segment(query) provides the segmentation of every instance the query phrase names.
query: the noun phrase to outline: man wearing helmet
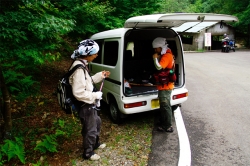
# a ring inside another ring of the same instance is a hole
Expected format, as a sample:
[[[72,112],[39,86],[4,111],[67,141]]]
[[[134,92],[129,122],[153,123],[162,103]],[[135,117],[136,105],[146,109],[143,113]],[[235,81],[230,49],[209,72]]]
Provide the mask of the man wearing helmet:
[[[170,83],[157,85],[159,101],[160,105],[160,125],[157,129],[158,131],[167,132],[173,132],[172,121],[172,110],[170,102],[171,94],[173,87],[174,89],[174,83],[172,82],[168,82]],[[167,68],[171,69],[173,67],[174,63],[174,57],[172,53],[171,49],[168,48],[168,44],[167,43],[166,38],[158,37],[153,40],[152,45],[155,51],[154,55],[153,53],[153,58],[156,69],[159,70]]]
[[[224,39],[223,37],[222,42],[224,41],[228,41],[229,39],[228,35],[226,34],[223,35]]]
[[[98,55],[99,47],[97,43],[92,40],[88,39],[80,42],[78,49],[74,51],[74,52],[70,57],[75,60],[72,65],[70,69],[71,69],[78,64],[82,64],[85,69],[79,68],[70,76],[69,81],[72,87],[72,91],[75,98],[79,101],[84,103],[81,107],[79,112],[79,116],[82,124],[82,129],[81,133],[83,137],[83,158],[92,160],[96,160],[100,159],[100,156],[94,153],[94,150],[98,148],[102,148],[106,147],[106,144],[100,144],[99,140],[101,121],[100,117],[99,117],[95,108],[96,105],[100,105],[100,101],[102,98],[102,92],[98,91],[95,93],[93,83],[97,83],[102,81],[105,77],[109,77],[110,73],[109,71],[105,71],[99,72],[92,76],[89,75],[89,72],[87,67],[88,63],[93,61]]]

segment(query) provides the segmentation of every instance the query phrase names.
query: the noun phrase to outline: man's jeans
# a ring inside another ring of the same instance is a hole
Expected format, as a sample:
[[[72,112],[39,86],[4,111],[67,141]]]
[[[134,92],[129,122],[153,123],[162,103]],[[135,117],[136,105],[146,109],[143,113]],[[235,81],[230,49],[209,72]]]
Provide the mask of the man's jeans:
[[[166,130],[170,127],[172,126],[172,110],[170,102],[171,94],[172,90],[160,90],[159,89],[158,94],[160,105],[160,120],[162,127]]]

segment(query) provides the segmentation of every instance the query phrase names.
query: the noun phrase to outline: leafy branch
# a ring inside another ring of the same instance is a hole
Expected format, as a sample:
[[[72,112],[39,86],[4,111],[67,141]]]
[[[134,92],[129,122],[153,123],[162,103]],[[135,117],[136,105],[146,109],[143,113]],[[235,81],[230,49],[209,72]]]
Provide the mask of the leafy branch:
[[[46,153],[47,151],[52,152],[57,152],[57,147],[58,143],[57,142],[57,138],[58,136],[62,136],[66,135],[66,132],[63,131],[59,129],[56,129],[56,130],[55,134],[47,135],[43,136],[46,137],[41,140],[43,141],[37,141],[37,144],[35,148],[33,149],[36,150],[37,150],[43,153]],[[63,128],[64,128],[64,121],[59,119],[58,122],[60,127]]]
[[[9,140],[5,140],[4,143],[6,144],[2,145],[1,144],[0,159],[0,165],[4,163],[3,162],[6,160],[2,160],[2,158],[5,154],[8,158],[8,162],[9,161],[13,158],[19,157],[18,158],[24,165],[25,163],[25,157],[24,146],[21,138],[15,137],[15,141]]]

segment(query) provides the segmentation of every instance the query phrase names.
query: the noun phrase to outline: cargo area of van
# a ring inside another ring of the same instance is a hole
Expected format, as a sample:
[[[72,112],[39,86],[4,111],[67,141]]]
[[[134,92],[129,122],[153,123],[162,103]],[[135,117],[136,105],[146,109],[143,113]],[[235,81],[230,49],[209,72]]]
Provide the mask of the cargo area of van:
[[[133,29],[127,32],[126,35],[124,48],[123,67],[124,85],[125,95],[128,96],[157,93],[156,84],[153,74],[157,71],[154,65],[152,55],[154,54],[154,50],[152,47],[152,41],[157,37],[162,37],[167,38],[168,47],[170,48],[175,58],[175,73],[177,77],[177,81],[175,83],[175,87],[181,86],[180,76],[180,72],[182,69],[180,63],[182,63],[182,59],[179,59],[177,46],[175,37],[177,36],[175,32],[170,29],[154,28],[156,29],[133,30]],[[180,44],[178,48],[181,48]]]

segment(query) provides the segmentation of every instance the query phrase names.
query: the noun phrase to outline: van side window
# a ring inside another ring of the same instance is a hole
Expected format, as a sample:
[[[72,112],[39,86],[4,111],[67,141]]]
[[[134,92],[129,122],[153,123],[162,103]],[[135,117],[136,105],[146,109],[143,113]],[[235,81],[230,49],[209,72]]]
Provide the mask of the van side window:
[[[101,64],[102,56],[102,50],[103,40],[96,40],[96,42],[99,46],[99,50],[98,55],[94,60],[94,61],[92,62],[97,63]]]
[[[118,58],[118,49],[119,45],[118,41],[106,41],[104,45],[104,63],[105,65],[116,66],[116,65]]]

